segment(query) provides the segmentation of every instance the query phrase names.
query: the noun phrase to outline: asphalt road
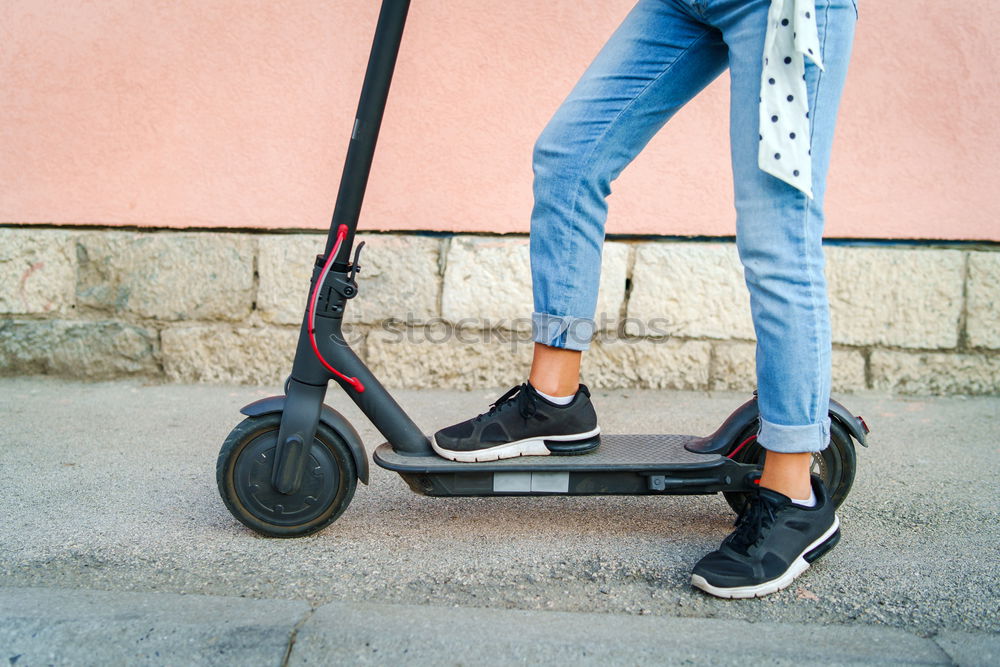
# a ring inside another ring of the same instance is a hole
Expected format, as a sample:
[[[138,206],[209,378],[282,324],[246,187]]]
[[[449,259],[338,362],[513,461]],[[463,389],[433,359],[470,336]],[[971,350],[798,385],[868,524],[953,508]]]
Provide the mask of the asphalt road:
[[[294,540],[264,539],[246,529],[229,515],[215,490],[214,467],[218,449],[246,403],[277,391],[253,387],[145,385],[135,382],[84,384],[41,378],[0,378],[0,484],[0,586],[173,593],[305,601],[313,606],[340,601],[743,620],[758,623],[834,624],[898,628],[922,637],[948,632],[1000,633],[1000,463],[1000,397],[907,399],[870,395],[840,396],[841,401],[872,426],[871,448],[860,450],[855,488],[840,510],[843,538],[840,545],[787,590],[760,600],[726,601],[708,597],[688,586],[689,568],[728,532],[733,516],[722,497],[633,497],[435,499],[414,495],[397,475],[373,466],[370,487],[360,486],[352,504],[338,521],[316,536]],[[597,391],[595,397],[604,432],[710,432],[746,395],[719,393]],[[398,401],[429,431],[476,414],[501,391],[398,391]],[[382,439],[347,399],[334,393],[327,401],[352,419],[370,450]]]

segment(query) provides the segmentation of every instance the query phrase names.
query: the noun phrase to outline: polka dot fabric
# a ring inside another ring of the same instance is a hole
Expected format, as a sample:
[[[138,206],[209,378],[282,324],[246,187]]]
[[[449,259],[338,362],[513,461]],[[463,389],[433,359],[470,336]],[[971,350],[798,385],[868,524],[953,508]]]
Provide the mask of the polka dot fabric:
[[[823,70],[815,16],[815,0],[772,0],[768,16],[761,80],[759,145],[758,164],[762,170],[790,184],[812,198],[812,178],[808,103],[805,76],[805,57]]]

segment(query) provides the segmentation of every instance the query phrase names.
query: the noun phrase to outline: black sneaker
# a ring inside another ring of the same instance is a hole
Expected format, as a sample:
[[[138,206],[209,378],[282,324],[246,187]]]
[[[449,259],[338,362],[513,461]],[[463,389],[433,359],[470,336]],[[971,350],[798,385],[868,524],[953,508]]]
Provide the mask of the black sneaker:
[[[481,462],[530,455],[573,455],[587,453],[597,448],[600,443],[596,414],[587,388],[582,383],[571,401],[567,406],[556,405],[539,395],[528,382],[508,391],[496,401],[486,413],[438,431],[432,439],[433,448],[442,457],[459,462]]]
[[[715,596],[727,598],[761,597],[785,588],[813,562],[835,546],[840,537],[839,522],[832,502],[819,478],[812,476],[812,485],[817,504],[811,508],[796,505],[786,496],[765,488],[759,488],[736,521],[736,529],[723,542],[719,549],[703,557],[693,569],[691,581],[692,585]]]

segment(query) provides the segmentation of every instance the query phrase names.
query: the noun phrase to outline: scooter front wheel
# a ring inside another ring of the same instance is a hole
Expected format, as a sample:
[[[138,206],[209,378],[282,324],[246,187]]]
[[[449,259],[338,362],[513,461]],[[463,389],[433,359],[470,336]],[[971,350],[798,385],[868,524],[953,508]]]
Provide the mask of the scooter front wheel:
[[[321,422],[308,455],[309,464],[298,491],[292,494],[281,494],[272,486],[271,478],[281,417],[279,412],[245,419],[232,430],[222,447],[217,462],[217,481],[220,494],[226,506],[235,518],[258,533],[273,537],[299,537],[317,532],[336,520],[348,506],[356,489],[357,475],[355,464],[348,446],[335,431]]]
[[[831,420],[830,444],[822,451],[813,454],[811,472],[822,480],[835,506],[839,507],[846,498],[853,484],[856,468],[856,451],[850,435],[836,420]],[[756,434],[759,429],[759,421],[755,420],[753,424],[745,429],[734,441],[727,456],[738,462],[754,464],[763,467],[766,451],[756,441]],[[724,496],[729,504],[737,513],[741,512],[749,497],[748,493],[738,492],[724,492]]]

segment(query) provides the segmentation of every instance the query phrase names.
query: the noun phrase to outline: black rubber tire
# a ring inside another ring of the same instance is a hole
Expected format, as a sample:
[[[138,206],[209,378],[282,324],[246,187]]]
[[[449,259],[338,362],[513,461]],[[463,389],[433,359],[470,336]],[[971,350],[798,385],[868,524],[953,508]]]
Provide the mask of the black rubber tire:
[[[830,444],[826,449],[813,455],[812,472],[821,478],[829,493],[835,507],[839,507],[849,493],[854,481],[857,459],[853,441],[847,430],[836,421],[832,419],[831,426]],[[755,464],[762,468],[764,461],[765,451],[755,440],[748,443],[731,458],[737,462]],[[735,512],[740,513],[749,497],[748,493],[738,492],[724,492],[725,499]],[[729,453],[749,438],[754,437],[760,428],[757,420],[749,426],[733,441]]]
[[[217,483],[222,500],[234,517],[251,529],[265,536],[286,538],[306,536],[323,529],[339,517],[352,500],[357,484],[356,466],[348,446],[334,430],[320,422],[309,455],[313,470],[306,473],[302,486],[297,493],[289,495],[278,494],[271,485],[270,478],[281,414],[273,413],[245,419],[231,431],[221,449],[217,462]]]

